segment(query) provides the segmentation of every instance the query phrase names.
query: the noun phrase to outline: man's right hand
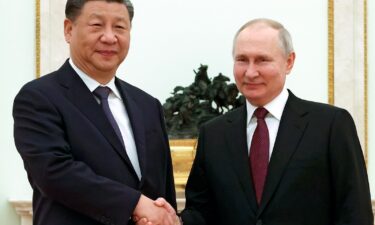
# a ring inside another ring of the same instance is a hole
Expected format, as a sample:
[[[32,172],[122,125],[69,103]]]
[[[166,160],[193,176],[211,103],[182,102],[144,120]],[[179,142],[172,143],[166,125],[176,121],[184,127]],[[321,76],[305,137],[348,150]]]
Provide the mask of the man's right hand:
[[[141,218],[142,219],[138,220],[137,225],[152,225],[175,225],[176,217],[177,217],[175,213],[173,207],[172,209],[173,211],[170,210],[170,208],[162,207],[158,206],[154,201],[143,195],[142,194],[137,204],[133,213],[133,216],[137,218]]]

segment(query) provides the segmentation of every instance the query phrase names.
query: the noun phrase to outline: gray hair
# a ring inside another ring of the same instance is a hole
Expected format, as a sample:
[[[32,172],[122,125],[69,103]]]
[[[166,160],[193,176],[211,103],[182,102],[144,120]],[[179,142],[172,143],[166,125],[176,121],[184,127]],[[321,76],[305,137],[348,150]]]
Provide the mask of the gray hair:
[[[235,43],[240,32],[244,30],[246,28],[252,25],[262,23],[270,27],[279,31],[279,38],[281,47],[286,55],[288,55],[292,52],[294,51],[293,46],[292,39],[290,34],[286,28],[280,23],[274,20],[269,19],[265,18],[260,18],[252,20],[251,20],[244,24],[236,33],[234,37],[232,53],[234,56],[234,49]]]
[[[69,20],[74,21],[81,12],[82,9],[85,3],[89,1],[95,1],[93,0],[67,0],[66,6],[65,9],[65,15]],[[128,11],[130,19],[131,22],[134,16],[134,9],[133,5],[130,0],[101,0],[103,1],[110,2],[114,2],[121,3],[125,5]],[[100,0],[96,0],[98,1]]]

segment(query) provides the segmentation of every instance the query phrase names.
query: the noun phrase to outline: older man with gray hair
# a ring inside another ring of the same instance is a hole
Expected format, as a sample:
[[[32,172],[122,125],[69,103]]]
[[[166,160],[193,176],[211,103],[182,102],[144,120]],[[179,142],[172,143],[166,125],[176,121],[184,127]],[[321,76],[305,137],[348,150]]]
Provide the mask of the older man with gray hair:
[[[246,99],[245,105],[203,125],[200,130],[196,155],[186,188],[186,208],[182,211],[181,216],[184,225],[374,225],[368,180],[365,163],[353,120],[346,110],[329,105],[304,100],[297,97],[285,87],[285,79],[292,69],[295,59],[295,54],[289,32],[278,22],[268,19],[255,19],[242,26],[235,36],[233,50],[234,65],[233,70],[237,87]],[[170,207],[165,201],[159,200],[157,206]]]

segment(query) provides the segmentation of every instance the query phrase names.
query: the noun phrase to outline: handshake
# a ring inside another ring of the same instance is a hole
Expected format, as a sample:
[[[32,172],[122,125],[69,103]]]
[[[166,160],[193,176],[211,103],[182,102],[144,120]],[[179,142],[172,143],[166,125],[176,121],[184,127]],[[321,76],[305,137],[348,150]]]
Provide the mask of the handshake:
[[[175,209],[163,198],[159,198],[155,201],[143,195],[142,194],[134,210],[132,218],[136,225],[183,225],[176,213]]]

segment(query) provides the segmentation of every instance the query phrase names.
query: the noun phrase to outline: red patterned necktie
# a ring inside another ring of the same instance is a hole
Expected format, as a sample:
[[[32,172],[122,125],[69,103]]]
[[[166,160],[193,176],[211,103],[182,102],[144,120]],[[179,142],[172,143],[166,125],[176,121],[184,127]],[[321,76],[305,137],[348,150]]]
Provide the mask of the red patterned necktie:
[[[250,158],[251,172],[257,200],[258,206],[261,200],[268,168],[269,158],[269,134],[268,130],[267,125],[264,119],[268,112],[265,108],[261,107],[255,110],[254,114],[257,119],[257,126],[253,135],[250,150]]]

